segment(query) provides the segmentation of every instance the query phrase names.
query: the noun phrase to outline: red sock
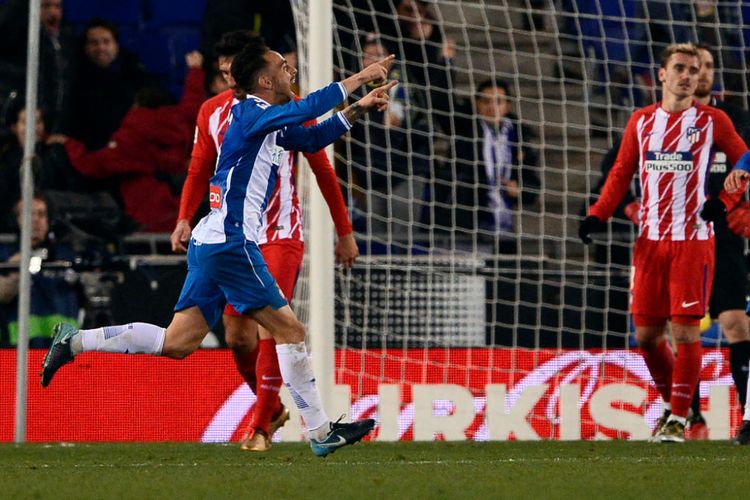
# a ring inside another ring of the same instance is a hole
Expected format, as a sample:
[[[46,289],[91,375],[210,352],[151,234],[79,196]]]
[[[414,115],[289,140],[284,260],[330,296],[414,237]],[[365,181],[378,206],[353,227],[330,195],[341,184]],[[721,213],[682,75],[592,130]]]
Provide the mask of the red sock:
[[[259,382],[256,402],[254,408],[251,426],[268,434],[268,426],[274,415],[279,411],[281,403],[279,393],[282,382],[275,346],[275,341],[271,339],[260,339],[259,344],[259,352],[256,371],[256,375]]]
[[[656,386],[664,401],[670,401],[672,388],[672,375],[675,362],[675,358],[671,348],[665,339],[653,349],[642,348],[643,357]]]
[[[682,417],[687,417],[689,409],[691,405],[693,394],[700,379],[700,375],[702,359],[702,348],[699,342],[685,344],[677,344],[677,358],[674,367],[673,381],[671,402],[672,408],[672,414]]]
[[[253,392],[257,395],[256,362],[258,358],[260,349],[259,345],[252,351],[245,354],[238,354],[233,351],[232,353],[238,371]]]

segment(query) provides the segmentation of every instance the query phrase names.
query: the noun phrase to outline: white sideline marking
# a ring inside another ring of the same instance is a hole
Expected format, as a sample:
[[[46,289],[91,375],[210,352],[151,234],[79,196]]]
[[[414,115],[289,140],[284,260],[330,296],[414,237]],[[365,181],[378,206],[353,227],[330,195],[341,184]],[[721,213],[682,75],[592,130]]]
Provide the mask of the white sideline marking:
[[[304,463],[296,462],[284,462],[272,463],[262,462],[200,463],[196,462],[188,463],[146,463],[114,464],[77,464],[60,466],[48,464],[20,465],[22,464],[0,465],[0,469],[59,468],[65,468],[70,467],[83,469],[124,468],[140,468],[144,467],[163,468],[185,468],[211,466],[230,467],[252,467],[279,468],[319,466],[384,466],[393,465],[397,466],[412,465],[468,465],[517,464],[574,463],[589,463],[593,462],[612,463],[653,463],[678,462],[687,463],[704,462],[729,462],[732,458],[724,457],[718,457],[712,458],[684,456],[662,457],[601,457],[579,458],[556,457],[544,458],[514,458],[483,460],[434,460],[402,461],[398,460],[390,461],[345,461],[341,462],[325,461],[317,461]]]

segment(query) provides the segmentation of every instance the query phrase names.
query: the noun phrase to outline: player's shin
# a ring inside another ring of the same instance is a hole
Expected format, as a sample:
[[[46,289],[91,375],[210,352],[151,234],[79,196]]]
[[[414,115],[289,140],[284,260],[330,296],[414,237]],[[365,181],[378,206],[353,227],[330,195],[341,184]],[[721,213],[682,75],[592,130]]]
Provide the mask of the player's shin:
[[[325,412],[317,387],[311,363],[304,342],[285,344],[277,344],[276,349],[280,370],[283,380],[304,420],[310,437],[316,439],[324,437],[329,431],[329,419]]]
[[[75,356],[81,352],[94,351],[118,353],[140,353],[160,355],[162,351],[165,337],[165,329],[152,324],[142,323],[131,323],[124,325],[120,325],[80,331],[70,339],[72,352]]]
[[[699,341],[689,343],[677,343],[677,356],[675,361],[673,378],[672,395],[671,399],[672,403],[672,414],[669,419],[674,419],[683,420],[687,417],[694,391],[700,378],[701,363],[702,357],[702,349]]]
[[[251,427],[262,430],[267,436],[269,433],[269,425],[273,417],[281,408],[279,392],[282,380],[275,348],[275,341],[271,338],[259,340],[259,350],[256,375],[258,382],[256,402]]]
[[[642,347],[642,352],[647,366],[657,388],[662,397],[663,401],[667,404],[671,402],[672,381],[672,377],[674,362],[674,355],[669,344],[665,339],[655,346],[646,345]]]

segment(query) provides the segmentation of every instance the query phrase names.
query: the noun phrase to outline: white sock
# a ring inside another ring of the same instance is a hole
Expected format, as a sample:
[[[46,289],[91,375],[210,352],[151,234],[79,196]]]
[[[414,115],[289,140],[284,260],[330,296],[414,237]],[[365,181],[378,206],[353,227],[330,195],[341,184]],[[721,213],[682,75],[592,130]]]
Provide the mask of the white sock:
[[[687,421],[687,417],[681,417],[674,414],[671,414],[667,420],[668,422],[672,421],[676,421],[682,423],[680,424],[686,425]]]
[[[671,404],[672,403],[664,401],[666,402],[663,402],[663,406],[664,410],[670,411],[671,413]]]
[[[750,420],[750,369],[748,372],[748,386],[746,390],[746,402],[744,410],[743,420]]]
[[[330,421],[323,408],[319,393],[315,381],[315,377],[307,354],[305,342],[293,344],[276,344],[276,350],[281,374],[284,382],[303,418],[308,431],[308,436],[315,439],[321,439],[328,433],[329,429],[327,425]]]
[[[71,340],[71,348],[75,356],[81,352],[94,351],[135,354],[140,353],[160,355],[162,350],[166,333],[165,329],[151,324],[143,323],[129,323],[129,324],[85,330],[81,330]]]

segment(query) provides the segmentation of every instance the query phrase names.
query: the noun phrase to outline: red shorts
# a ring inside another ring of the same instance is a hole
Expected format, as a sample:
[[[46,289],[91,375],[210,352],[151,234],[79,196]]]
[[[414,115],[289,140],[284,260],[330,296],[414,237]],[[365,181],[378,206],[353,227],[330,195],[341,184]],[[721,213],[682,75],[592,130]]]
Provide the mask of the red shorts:
[[[263,258],[269,270],[287,301],[291,303],[302,262],[304,253],[304,245],[301,241],[289,239],[285,239],[264,244],[260,247]],[[235,317],[244,316],[235,310],[229,303],[224,308],[224,314]]]
[[[635,315],[640,315],[658,318],[669,318],[673,316],[688,316],[703,317],[706,311],[713,281],[715,246],[714,239],[682,241],[652,241],[641,235],[635,244],[631,285],[632,297],[631,312]]]

